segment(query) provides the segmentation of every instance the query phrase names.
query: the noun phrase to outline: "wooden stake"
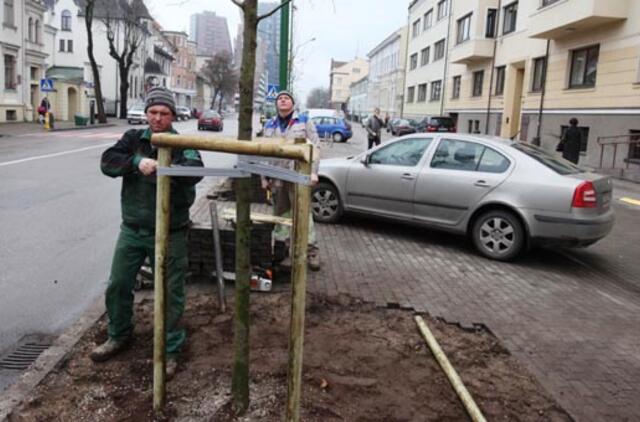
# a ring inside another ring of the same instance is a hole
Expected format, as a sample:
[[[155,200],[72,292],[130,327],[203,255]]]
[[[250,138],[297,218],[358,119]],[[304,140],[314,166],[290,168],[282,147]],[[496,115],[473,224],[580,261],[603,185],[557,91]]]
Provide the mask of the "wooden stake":
[[[292,275],[292,295],[289,346],[288,371],[288,386],[286,416],[285,422],[298,422],[300,418],[300,402],[302,378],[302,367],[304,336],[305,302],[307,274],[307,258],[308,248],[311,187],[297,183],[295,187],[295,203],[293,217],[294,224],[291,235],[293,252]],[[298,170],[302,174],[311,175],[311,160],[308,162],[297,162]],[[313,147],[309,144],[307,147],[311,153]]]
[[[156,214],[155,254],[154,287],[154,349],[153,362],[154,366],[153,403],[153,411],[161,411],[164,406],[166,394],[166,351],[165,347],[166,337],[166,279],[165,275],[168,252],[170,217],[170,176],[157,176]],[[158,166],[165,167],[169,166],[171,161],[171,148],[160,148],[158,152]]]

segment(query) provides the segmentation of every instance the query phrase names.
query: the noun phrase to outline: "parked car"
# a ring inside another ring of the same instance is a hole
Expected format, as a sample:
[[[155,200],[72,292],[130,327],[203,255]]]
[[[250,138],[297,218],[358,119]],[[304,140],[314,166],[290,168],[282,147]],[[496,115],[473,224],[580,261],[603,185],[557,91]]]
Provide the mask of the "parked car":
[[[353,136],[351,125],[344,119],[335,117],[321,116],[313,117],[311,120],[315,125],[319,138],[332,138],[334,142],[345,142]]]
[[[512,260],[531,245],[589,246],[607,235],[614,225],[614,214],[610,205],[612,194],[612,182],[610,177],[589,172],[530,144],[490,136],[433,133],[408,135],[393,140],[353,157],[322,160],[319,169],[320,183],[313,188],[312,209],[315,221],[330,223],[338,221],[345,211],[357,212],[406,222],[469,236],[477,251],[488,258],[499,260]]]
[[[144,104],[138,103],[131,106],[127,111],[127,120],[129,124],[138,124],[136,123],[147,124],[145,109],[144,111]]]
[[[406,119],[393,119],[389,121],[387,129],[393,136],[401,136],[407,134],[416,133],[416,128]]]
[[[203,112],[198,120],[198,130],[206,130],[223,131],[223,120],[222,116],[213,110],[207,110]]]
[[[177,114],[176,117],[177,120],[189,120],[191,117],[191,110],[187,107],[181,106],[177,106],[176,109]]]
[[[426,117],[417,123],[416,132],[457,132],[455,122],[452,117],[444,116],[433,116],[431,117]]]

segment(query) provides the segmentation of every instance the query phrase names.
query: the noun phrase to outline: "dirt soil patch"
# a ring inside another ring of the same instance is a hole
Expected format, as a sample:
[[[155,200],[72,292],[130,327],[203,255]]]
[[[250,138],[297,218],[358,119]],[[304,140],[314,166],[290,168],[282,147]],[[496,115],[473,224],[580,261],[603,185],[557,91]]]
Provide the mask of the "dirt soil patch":
[[[233,344],[233,323],[231,314],[220,314],[213,294],[203,294],[201,289],[195,294],[191,289],[184,320],[189,336],[177,374],[168,384],[166,412],[161,417],[152,413],[152,299],[145,299],[136,305],[136,339],[132,348],[105,363],[95,364],[87,357],[93,345],[105,340],[106,326],[104,318],[87,332],[66,360],[37,387],[30,398],[10,416],[9,421],[132,421],[160,420],[183,421],[281,421],[284,413],[286,394],[288,334],[290,303],[289,292],[256,293],[251,296],[251,404],[247,414],[235,419],[230,410],[230,391]],[[306,422],[359,421],[468,421],[464,408],[420,335],[409,311],[384,309],[347,297],[331,298],[309,294],[307,303],[301,420]],[[424,318],[489,421],[567,421],[571,419],[524,368],[518,364],[490,333],[483,331],[469,332],[438,320]]]

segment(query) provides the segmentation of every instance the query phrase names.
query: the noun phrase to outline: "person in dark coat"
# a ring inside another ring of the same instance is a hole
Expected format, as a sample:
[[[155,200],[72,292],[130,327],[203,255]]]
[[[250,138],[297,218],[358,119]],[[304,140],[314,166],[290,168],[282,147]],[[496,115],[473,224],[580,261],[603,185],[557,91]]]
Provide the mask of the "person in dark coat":
[[[570,126],[567,130],[562,138],[561,142],[562,146],[562,154],[563,158],[577,164],[579,160],[580,150],[582,135],[581,131],[577,127],[579,121],[575,118],[570,118]]]

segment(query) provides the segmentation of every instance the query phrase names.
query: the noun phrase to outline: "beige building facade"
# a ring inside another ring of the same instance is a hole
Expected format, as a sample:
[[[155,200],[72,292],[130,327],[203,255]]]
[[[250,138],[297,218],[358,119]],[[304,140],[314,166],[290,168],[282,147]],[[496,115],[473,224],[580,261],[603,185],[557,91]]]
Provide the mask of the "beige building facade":
[[[481,0],[472,2],[452,0],[447,32],[448,46],[446,69],[446,82],[443,112],[457,119],[458,131],[484,133],[514,138],[540,145],[547,150],[554,150],[571,117],[577,117],[583,136],[580,164],[597,168],[604,167],[629,168],[630,173],[637,172],[640,161],[640,146],[627,142],[640,137],[640,2],[628,0],[601,1],[593,0]],[[438,110],[421,108],[405,100],[405,114],[423,113],[427,115],[439,114]],[[619,142],[614,162],[613,145],[602,149],[598,141],[611,136],[609,142]],[[420,82],[420,76],[413,76],[408,65],[406,90]],[[409,41],[409,56],[418,51]],[[415,16],[428,7],[427,3]],[[421,79],[429,79],[425,72]]]
[[[350,89],[350,85],[364,76],[368,75],[369,71],[369,64],[367,60],[362,58],[356,58],[349,62],[338,62],[332,60],[330,72],[330,99],[331,107],[337,110],[345,110],[348,104]]]

